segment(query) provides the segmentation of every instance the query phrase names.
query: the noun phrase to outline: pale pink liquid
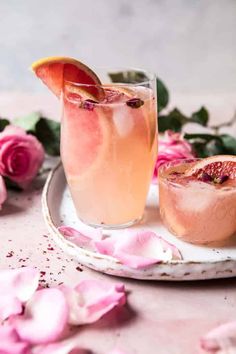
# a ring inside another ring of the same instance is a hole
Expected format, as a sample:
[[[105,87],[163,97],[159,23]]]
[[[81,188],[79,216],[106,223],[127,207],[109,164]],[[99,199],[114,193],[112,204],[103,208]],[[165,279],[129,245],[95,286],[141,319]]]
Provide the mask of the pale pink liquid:
[[[151,90],[146,88],[141,88],[134,91],[130,90],[128,99],[134,97],[140,97],[144,103],[140,108],[132,108],[126,105],[127,98],[126,93],[118,91],[116,87],[112,87],[111,91],[107,90],[106,99],[103,104],[95,105],[92,110],[81,108],[79,103],[64,94],[64,111],[62,119],[61,154],[67,180],[78,217],[88,224],[108,226],[119,226],[132,223],[142,218],[143,213],[157,153],[157,129],[156,124],[157,120],[156,103]]]
[[[194,177],[186,177],[182,174],[190,165],[181,163],[177,166],[164,169],[160,174],[159,179],[160,212],[164,223],[171,232],[182,239],[188,242],[201,244],[224,240],[236,233],[236,180],[230,179],[221,185],[217,185],[200,181]],[[174,174],[172,172],[181,174]]]

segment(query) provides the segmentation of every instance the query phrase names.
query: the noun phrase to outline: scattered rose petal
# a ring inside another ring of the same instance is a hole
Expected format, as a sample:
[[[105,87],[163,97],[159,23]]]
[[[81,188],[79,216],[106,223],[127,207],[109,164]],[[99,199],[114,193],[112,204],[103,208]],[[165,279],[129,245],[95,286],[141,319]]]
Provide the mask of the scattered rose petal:
[[[101,240],[102,238],[102,229],[100,228],[86,230],[86,232],[80,231],[77,230],[71,227],[65,226],[60,226],[58,229],[59,231],[67,240],[72,242],[78,246],[83,248],[85,247],[89,249],[89,248],[93,248],[93,242],[91,241]]]
[[[68,318],[68,306],[65,298],[62,292],[56,288],[46,289],[38,290],[28,302],[27,302],[23,316],[17,316],[11,320],[12,325],[15,327],[21,339],[33,344],[47,343],[58,339],[65,328]]]
[[[0,295],[0,322],[5,320],[10,317],[10,316],[19,314],[23,311],[22,302],[15,297],[13,297],[9,294],[7,295]]]
[[[0,174],[0,211],[2,207],[2,205],[5,201],[7,197],[7,192],[4,180],[2,176]]]
[[[70,337],[70,339],[59,342],[47,344],[46,345],[36,346],[33,351],[33,354],[87,354],[91,353],[87,350],[79,347],[76,342],[73,338],[71,339]]]
[[[161,237],[150,231],[130,231],[126,230],[123,234],[118,237],[113,238],[113,237],[103,240],[99,242],[95,242],[95,246],[100,253],[112,256],[117,259],[122,263],[130,267],[139,269],[147,267],[160,262],[169,261],[173,259],[182,259],[181,255],[178,249],[173,245],[161,238]]]
[[[124,305],[126,301],[125,290],[123,284],[119,283],[115,284],[111,284],[104,282],[96,280],[83,280],[73,289],[63,285],[59,287],[63,292],[66,298],[70,308],[69,323],[75,325],[79,325],[88,323],[92,323],[98,320],[105,314],[111,310],[116,306],[120,306]]]
[[[215,328],[206,334],[200,341],[202,349],[203,349],[212,353],[216,353],[221,350],[229,349],[230,348],[234,348],[234,349],[236,353],[236,321],[232,321],[219,326]]]
[[[13,327],[6,325],[1,325],[0,328],[0,353],[3,354],[27,354],[28,352],[28,344],[24,342],[20,341],[19,337],[16,331]]]
[[[11,315],[21,313],[22,309],[22,304],[29,300],[36,290],[38,286],[39,274],[37,270],[33,268],[27,267],[10,270],[2,270],[0,273],[0,290],[1,288],[0,297],[0,320],[4,320]]]

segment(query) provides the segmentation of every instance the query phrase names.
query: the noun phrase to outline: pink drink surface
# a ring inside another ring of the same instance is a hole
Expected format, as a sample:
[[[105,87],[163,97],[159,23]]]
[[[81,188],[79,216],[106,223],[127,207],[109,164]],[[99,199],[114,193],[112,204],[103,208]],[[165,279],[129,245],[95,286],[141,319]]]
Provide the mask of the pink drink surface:
[[[221,184],[217,184],[208,182],[204,182],[193,176],[185,176],[184,172],[190,167],[190,163],[180,163],[179,165],[170,167],[163,170],[159,177],[159,187],[160,209],[161,216],[166,226],[171,232],[185,241],[198,244],[204,244],[216,241],[221,241],[226,239],[236,233],[236,179],[229,179]]]
[[[157,119],[156,102],[150,89],[142,87],[135,89],[112,86],[105,88],[106,97],[103,102],[96,104],[89,102],[82,103],[69,94],[64,94],[64,110],[62,120],[61,147],[61,155],[69,187],[78,216],[86,223],[96,225],[113,226],[126,224],[141,218],[143,214],[146,199],[157,153],[157,136],[156,125]],[[141,99],[143,104],[138,109],[127,105],[127,101],[133,98]]]

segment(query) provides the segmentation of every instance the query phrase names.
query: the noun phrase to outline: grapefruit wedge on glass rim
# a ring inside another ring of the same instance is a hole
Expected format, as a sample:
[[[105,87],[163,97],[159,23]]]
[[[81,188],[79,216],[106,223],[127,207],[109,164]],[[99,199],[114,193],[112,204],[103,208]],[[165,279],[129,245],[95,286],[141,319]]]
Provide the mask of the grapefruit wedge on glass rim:
[[[215,155],[217,156],[213,156],[200,160],[187,170],[186,169],[185,175],[188,176],[193,176],[198,178],[202,176],[203,173],[207,173],[210,176],[216,178],[222,178],[226,175],[229,179],[233,179],[236,180],[236,156],[234,155]]]
[[[84,98],[92,98],[97,101],[103,100],[104,96],[104,91],[101,86],[101,83],[97,75],[88,67],[84,64],[77,60],[73,58],[67,57],[48,57],[37,60],[31,66],[32,71],[36,74],[36,76],[59,98],[63,88],[64,81],[80,84],[84,86],[79,86],[78,89],[81,93]],[[86,86],[87,85],[92,85],[90,86]]]
[[[70,100],[70,96],[63,95],[63,102],[64,113],[63,111],[62,147],[61,151],[67,173],[73,175],[82,175],[91,167],[96,164],[101,160],[108,145],[109,135],[109,126],[104,115],[97,112],[96,108],[90,111],[80,108],[80,99],[84,101],[88,99],[98,102],[103,100],[105,95],[101,82],[95,73],[84,64],[75,59],[67,57],[49,57],[38,60],[32,64],[31,68],[38,78],[60,99],[65,81],[69,92],[75,93],[76,100]]]

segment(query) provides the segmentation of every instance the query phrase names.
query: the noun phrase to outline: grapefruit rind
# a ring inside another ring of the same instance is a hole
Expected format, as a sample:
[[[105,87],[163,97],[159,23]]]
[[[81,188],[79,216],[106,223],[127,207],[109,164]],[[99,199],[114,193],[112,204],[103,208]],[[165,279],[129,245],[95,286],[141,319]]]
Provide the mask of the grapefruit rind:
[[[95,73],[88,67],[84,64],[73,58],[67,57],[48,57],[37,60],[31,66],[32,71],[36,74],[47,87],[59,98],[63,87],[64,81],[72,82],[78,84],[82,84],[80,90],[82,97],[87,98],[89,94],[89,96],[98,101],[101,101],[104,97],[104,91],[102,87],[99,79]]]
[[[226,175],[230,177],[228,178],[235,179],[236,179],[236,156],[232,155],[215,155],[217,156],[212,156],[201,160],[197,162],[185,172],[185,176],[190,176],[199,177],[201,176],[203,172],[205,172],[211,176],[218,177],[219,177]]]

